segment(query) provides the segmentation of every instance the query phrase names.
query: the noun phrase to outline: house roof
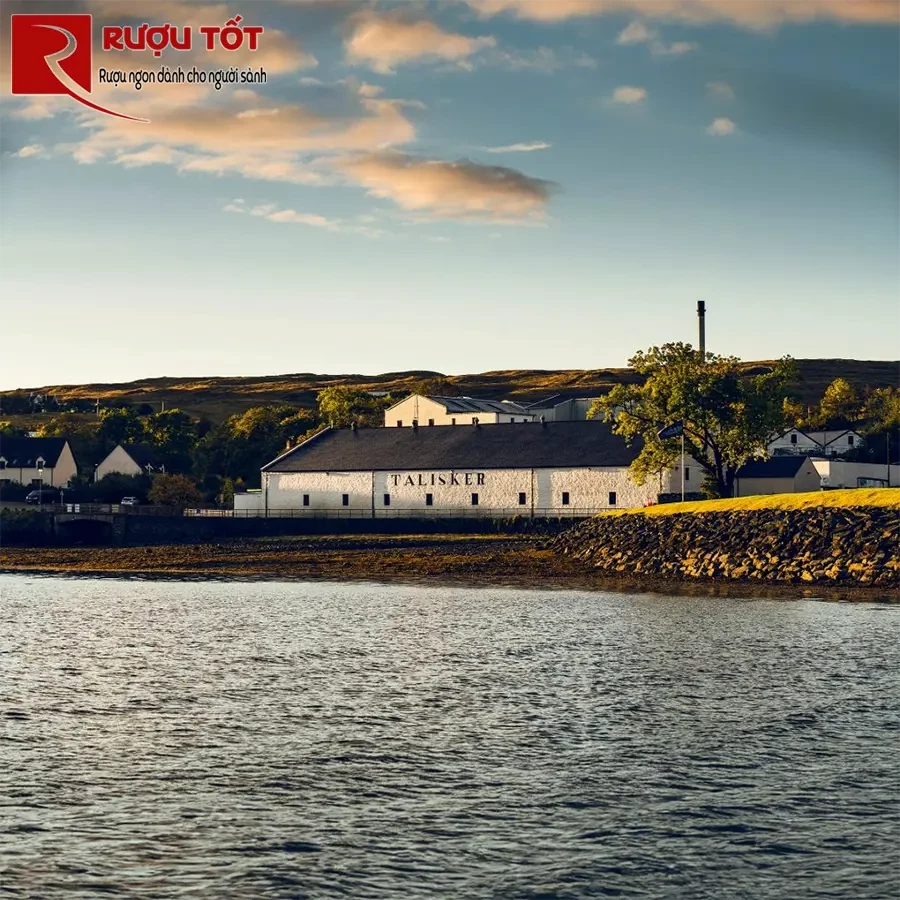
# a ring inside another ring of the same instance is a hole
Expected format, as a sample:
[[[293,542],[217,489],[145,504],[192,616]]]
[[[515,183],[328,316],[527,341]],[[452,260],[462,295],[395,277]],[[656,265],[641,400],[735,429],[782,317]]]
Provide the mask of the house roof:
[[[449,413],[483,412],[513,414],[525,414],[525,408],[511,401],[505,401],[487,400],[468,397],[451,397],[428,395],[423,398],[439,404]],[[409,399],[408,397],[398,403]]]
[[[0,440],[0,454],[6,461],[7,467],[20,468],[34,468],[38,457],[43,458],[46,469],[55,467],[63,450],[67,443],[66,438],[21,438],[11,437]]]
[[[158,449],[152,445],[144,443],[139,443],[135,444],[121,444],[122,448],[131,458],[134,462],[143,468],[149,465],[157,465],[159,458]]]
[[[737,470],[736,477],[743,479],[748,478],[774,478],[778,479],[793,478],[808,460],[807,456],[778,456],[765,460],[749,462]]]
[[[809,431],[798,428],[791,428],[784,431],[771,440],[770,443],[781,439],[794,432],[801,434],[820,446],[825,447],[847,434],[851,434],[860,439],[862,438],[856,430],[847,428],[838,428],[834,430],[814,431]]]
[[[530,422],[481,426],[465,425],[453,427],[386,428],[325,430],[264,466],[262,471],[279,472],[363,471],[446,469],[557,468],[592,466],[627,467],[642,449],[637,441],[630,448],[622,438],[613,434],[608,426],[594,422],[562,422],[541,424]]]

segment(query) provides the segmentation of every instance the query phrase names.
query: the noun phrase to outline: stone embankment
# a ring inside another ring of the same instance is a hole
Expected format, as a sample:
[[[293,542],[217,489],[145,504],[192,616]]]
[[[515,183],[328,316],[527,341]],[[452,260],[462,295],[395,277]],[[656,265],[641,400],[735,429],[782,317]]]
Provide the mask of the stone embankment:
[[[567,531],[553,541],[552,548],[593,568],[596,572],[614,576],[633,576],[685,580],[708,580],[768,583],[866,585],[888,587],[900,585],[900,515],[897,508],[815,508],[788,510],[770,509],[664,515],[632,514],[599,516]]]

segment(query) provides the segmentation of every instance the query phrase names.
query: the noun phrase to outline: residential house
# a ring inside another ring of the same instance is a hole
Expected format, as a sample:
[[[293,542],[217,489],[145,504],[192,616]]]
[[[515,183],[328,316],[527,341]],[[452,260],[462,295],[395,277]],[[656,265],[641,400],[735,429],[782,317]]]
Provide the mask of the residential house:
[[[77,474],[77,464],[68,440],[64,438],[35,438],[31,437],[15,438],[10,437],[0,440],[0,483],[5,484],[13,483],[51,486],[52,487],[66,487]]]
[[[860,445],[863,437],[853,429],[839,428],[829,431],[808,431],[792,428],[771,440],[767,446],[770,456],[793,455],[831,457],[844,455]]]
[[[145,444],[118,444],[97,466],[94,473],[94,480],[99,481],[107,475],[118,474],[129,476],[135,476],[165,471],[165,467],[160,462],[157,449],[151,445]]]

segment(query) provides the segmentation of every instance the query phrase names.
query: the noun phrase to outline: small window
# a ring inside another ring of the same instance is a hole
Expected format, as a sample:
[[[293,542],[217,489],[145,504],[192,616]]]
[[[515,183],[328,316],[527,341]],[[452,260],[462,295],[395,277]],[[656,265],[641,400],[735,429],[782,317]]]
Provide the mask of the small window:
[[[609,492],[608,497],[608,506],[615,506],[617,502],[617,495],[615,491]]]
[[[852,435],[848,435],[848,445],[853,447],[854,443],[854,436]]]
[[[0,470],[5,470],[6,468],[6,460],[4,459],[0,459]]]
[[[36,478],[31,480],[31,485],[37,487],[41,486],[43,484],[43,480],[40,478]]]
[[[433,506],[433,493],[426,493],[425,498],[425,506]]]
[[[562,492],[562,505],[568,506],[570,501],[570,496],[569,492]]]
[[[342,505],[346,507],[347,506],[349,506],[349,494],[343,494],[342,497]]]
[[[686,466],[685,465],[684,472],[685,481],[689,481],[690,479],[690,468]]]
[[[391,498],[390,494],[386,493],[383,496],[383,504],[385,507],[390,506]]]
[[[471,498],[471,505],[476,507],[479,503],[479,497],[478,493],[472,493]]]
[[[397,420],[396,426],[402,428],[403,426],[403,421],[401,420]]]
[[[457,424],[455,416],[454,418],[451,418],[451,425],[455,425]]]
[[[307,508],[310,504],[310,495],[304,493],[302,501],[302,505]]]
[[[790,440],[791,444],[796,445],[797,443],[797,435],[793,432],[790,437]]]
[[[472,424],[478,424],[478,418],[476,417],[472,417]]]
[[[521,507],[521,505],[525,505],[527,501],[525,492],[520,492],[518,495],[518,503]]]
[[[433,418],[428,420],[428,425],[430,426],[434,426],[435,423]]]

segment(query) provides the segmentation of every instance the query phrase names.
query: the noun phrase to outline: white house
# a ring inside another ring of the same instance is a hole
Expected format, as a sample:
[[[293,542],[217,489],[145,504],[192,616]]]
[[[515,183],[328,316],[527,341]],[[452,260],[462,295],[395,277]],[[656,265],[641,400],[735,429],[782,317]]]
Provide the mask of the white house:
[[[749,462],[737,470],[734,486],[734,496],[740,497],[769,494],[792,493],[820,491],[821,487],[820,477],[815,466],[810,458],[793,455],[784,455],[768,459]]]
[[[589,422],[527,423],[498,427],[466,426],[324,430],[262,468],[262,492],[256,496],[243,495],[234,507],[244,515],[255,514],[365,517],[422,516],[586,516],[605,510],[645,506],[657,502],[660,494],[680,491],[680,475],[673,470],[638,486],[628,468],[641,449],[637,444],[630,447],[605,424]]]
[[[449,397],[410,395],[387,409],[384,414],[384,427],[412,427],[414,423],[421,426],[519,423],[535,421],[538,417],[521,406],[510,401],[485,400],[466,397]]]
[[[125,445],[119,444],[99,463],[95,470],[94,480],[99,481],[107,475],[116,474],[134,476],[156,472],[164,471],[164,467],[158,461],[156,449],[150,445],[144,444],[133,444]]]
[[[900,465],[849,462],[837,459],[814,459],[813,463],[821,479],[822,487],[828,489],[868,487],[900,487]]]
[[[0,483],[13,483],[65,487],[77,474],[77,464],[68,441],[64,438],[28,438],[4,438],[0,443]]]
[[[831,431],[804,431],[796,428],[792,428],[771,440],[767,446],[770,456],[774,456],[794,454],[808,456],[840,456],[852,450],[862,442],[862,436],[852,429],[835,429]]]

